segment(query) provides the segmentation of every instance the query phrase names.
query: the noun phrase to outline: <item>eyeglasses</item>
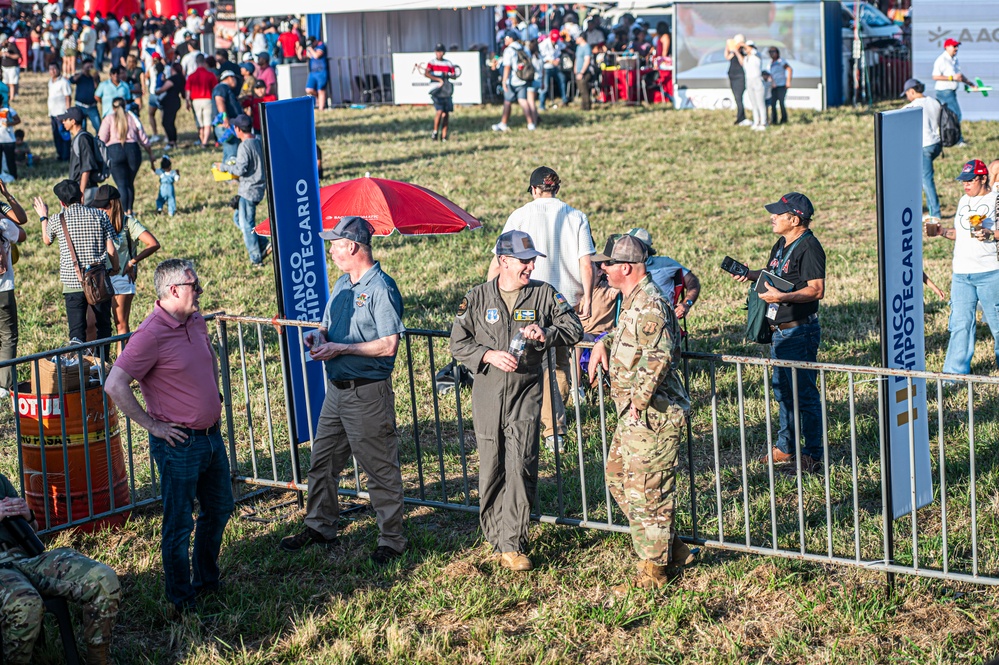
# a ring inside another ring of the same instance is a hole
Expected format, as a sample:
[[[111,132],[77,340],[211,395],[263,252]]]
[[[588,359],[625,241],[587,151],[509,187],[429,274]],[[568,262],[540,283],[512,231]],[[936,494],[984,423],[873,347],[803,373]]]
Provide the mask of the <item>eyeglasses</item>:
[[[202,288],[200,284],[200,280],[196,280],[192,282],[180,283],[171,284],[174,286],[187,286],[192,287],[195,292],[201,292]]]

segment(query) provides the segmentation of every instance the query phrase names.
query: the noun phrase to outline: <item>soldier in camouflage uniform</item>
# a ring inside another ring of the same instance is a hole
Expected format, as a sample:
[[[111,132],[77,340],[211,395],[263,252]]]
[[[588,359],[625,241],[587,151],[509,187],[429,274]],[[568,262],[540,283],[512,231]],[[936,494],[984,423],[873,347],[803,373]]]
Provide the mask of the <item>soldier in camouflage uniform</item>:
[[[675,479],[679,444],[689,408],[689,400],[678,370],[680,335],[676,316],[666,297],[645,271],[649,249],[636,237],[615,235],[609,239],[603,253],[594,255],[593,260],[607,276],[609,285],[620,290],[623,298],[618,325],[594,347],[589,367],[591,382],[599,365],[610,372],[611,394],[619,419],[608,456],[605,475],[611,493],[629,520],[634,547],[641,560],[634,585],[646,589],[658,588],[676,575],[694,557],[673,530]],[[613,588],[616,594],[627,593],[628,585]]]
[[[15,515],[23,516],[37,530],[34,515],[6,477],[0,473],[0,587],[0,626],[3,642],[3,662],[11,665],[30,664],[33,649],[41,627],[44,608],[41,595],[63,597],[82,605],[88,665],[109,663],[110,640],[121,595],[119,580],[112,569],[69,548],[51,550],[34,557],[27,556],[2,520]]]

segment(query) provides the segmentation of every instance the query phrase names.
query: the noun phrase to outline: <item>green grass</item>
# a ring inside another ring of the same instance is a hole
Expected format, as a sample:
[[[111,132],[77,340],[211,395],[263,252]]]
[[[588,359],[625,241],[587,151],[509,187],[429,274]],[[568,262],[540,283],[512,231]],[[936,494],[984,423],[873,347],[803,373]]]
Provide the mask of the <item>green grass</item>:
[[[276,551],[276,542],[300,524],[301,513],[278,505],[292,495],[272,493],[241,507],[226,532],[222,560],[227,589],[198,619],[170,621],[159,560],[159,516],[155,509],[138,512],[123,530],[93,535],[58,533],[54,544],[71,544],[117,569],[126,589],[113,652],[121,663],[980,663],[999,650],[996,594],[987,588],[900,576],[895,596],[888,596],[882,575],[856,569],[708,550],[683,579],[659,595],[640,593],[611,606],[606,590],[632,573],[635,561],[627,535],[540,524],[531,528],[536,571],[515,576],[486,559],[474,515],[412,507],[406,512],[412,548],[399,563],[374,571],[364,563],[375,541],[374,517],[367,511],[346,518],[341,544],[330,552],[308,551],[294,557]],[[564,181],[561,197],[588,214],[598,247],[608,234],[643,225],[652,232],[658,249],[697,271],[703,284],[702,297],[690,315],[691,350],[759,356],[764,348],[742,341],[744,290],[717,267],[725,255],[759,266],[774,240],[763,204],[792,189],[808,193],[818,209],[814,229],[828,255],[827,297],[822,303],[823,343],[819,360],[870,366],[879,362],[872,123],[871,113],[842,109],[824,113],[794,112],[792,124],[759,135],[732,126],[729,114],[664,109],[600,108],[589,114],[566,108],[544,116],[544,124],[535,134],[514,119],[514,131],[498,136],[488,130],[500,113],[496,107],[461,109],[454,116],[452,142],[429,142],[430,112],[425,109],[368,108],[320,115],[319,141],[325,157],[326,184],[366,174],[415,182],[444,194],[482,220],[483,231],[443,237],[405,238],[398,235],[374,241],[376,258],[399,283],[410,328],[446,329],[465,290],[483,280],[494,241],[508,214],[525,202],[528,173],[541,163],[554,167]],[[236,187],[212,182],[207,169],[216,156],[185,146],[172,153],[181,172],[176,218],[153,214],[157,183],[149,172],[140,173],[136,209],[164,247],[153,261],[175,256],[194,258],[206,287],[204,310],[270,317],[275,314],[272,271],[250,267],[226,203]],[[461,406],[465,417],[465,447],[459,443],[454,396],[442,398],[435,407],[430,388],[429,344],[414,338],[416,421],[400,351],[395,390],[408,496],[420,496],[416,463],[423,466],[427,499],[439,500],[441,450],[449,500],[476,502],[475,469],[477,469],[467,392]],[[745,540],[738,391],[732,366],[717,366],[720,477],[715,478],[708,367],[692,361],[694,477],[701,534],[713,539],[719,528],[716,487],[722,487],[722,526],[727,540]],[[270,433],[266,424],[257,336],[262,333],[280,480],[288,476],[286,423],[274,332],[266,326],[244,328],[248,389],[244,395],[236,325],[228,324],[239,464],[244,473],[252,467],[244,403],[251,402],[258,473],[270,478]],[[42,246],[37,221],[30,224],[17,268],[21,354],[58,347],[67,341],[56,248]],[[851,425],[845,376],[827,374],[835,555],[853,556]],[[965,392],[947,393],[944,436],[952,565],[969,565],[967,437]],[[861,540],[863,558],[876,558],[881,549],[876,399],[872,383],[856,385]],[[975,391],[980,556],[996,575],[996,413],[994,390]],[[50,187],[66,172],[53,158],[41,79],[25,75],[23,104],[17,107],[41,165],[11,188],[23,203],[36,194],[55,204]],[[970,143],[984,152],[949,150],[935,165],[945,214],[952,213],[961,189],[951,179],[967,158],[989,158],[999,123],[971,123],[964,129]],[[593,402],[584,407],[583,441],[589,519],[607,519],[600,464],[602,442]],[[745,367],[744,408],[749,457],[765,452],[765,387],[760,369]],[[772,547],[767,471],[758,463],[747,468],[753,544]],[[826,552],[824,489],[816,478],[806,484],[806,546],[810,552]],[[793,482],[777,478],[778,541],[781,547],[797,548],[797,497]],[[928,369],[940,369],[947,333],[947,304],[926,300]],[[920,555],[937,562],[940,549],[939,504],[920,511]],[[568,516],[581,517],[582,497],[576,455],[563,456],[563,491]],[[947,291],[950,273],[950,244],[938,240],[925,242],[926,270]],[[151,262],[141,275],[133,312],[133,328],[152,305]],[[14,436],[9,412],[0,419],[8,444],[0,448],[0,470],[16,476]],[[142,430],[133,431],[138,486],[148,489],[148,455]],[[543,457],[541,495],[543,512],[556,511],[551,456]],[[688,476],[678,478],[678,524],[687,531],[691,522]],[[979,344],[972,370],[994,374],[991,345]],[[898,560],[911,557],[907,519],[897,527]],[[59,662],[51,629],[39,663]],[[435,368],[448,361],[446,339],[433,342]],[[182,142],[194,139],[192,119],[181,113]],[[936,418],[930,418],[936,474]],[[469,468],[469,493],[465,495],[463,465]]]

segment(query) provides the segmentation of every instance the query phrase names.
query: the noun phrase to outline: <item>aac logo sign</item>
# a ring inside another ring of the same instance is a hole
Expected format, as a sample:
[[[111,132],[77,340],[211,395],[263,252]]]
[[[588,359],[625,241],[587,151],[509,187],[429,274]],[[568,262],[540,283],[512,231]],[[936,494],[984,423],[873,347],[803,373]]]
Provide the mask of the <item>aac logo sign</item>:
[[[963,28],[958,36],[953,35],[956,31],[948,30],[938,27],[935,31],[930,29],[928,41],[937,43],[941,48],[944,40],[948,38],[953,38],[962,43],[973,43],[994,42],[999,43],[999,27],[991,29],[982,27],[975,33],[969,28]]]

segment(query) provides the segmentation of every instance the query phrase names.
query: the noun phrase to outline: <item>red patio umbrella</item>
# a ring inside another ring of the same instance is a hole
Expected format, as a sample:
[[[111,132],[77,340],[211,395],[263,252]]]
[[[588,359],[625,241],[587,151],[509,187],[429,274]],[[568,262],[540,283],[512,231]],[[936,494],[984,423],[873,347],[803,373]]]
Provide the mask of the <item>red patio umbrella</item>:
[[[368,220],[374,228],[374,235],[389,235],[395,231],[405,235],[421,235],[457,233],[464,229],[476,229],[482,227],[480,222],[450,200],[430,190],[411,183],[365,176],[360,178],[320,187],[320,202],[322,214],[322,225],[324,229],[333,228],[341,218],[356,215]],[[270,236],[270,219],[256,226],[257,234]]]

